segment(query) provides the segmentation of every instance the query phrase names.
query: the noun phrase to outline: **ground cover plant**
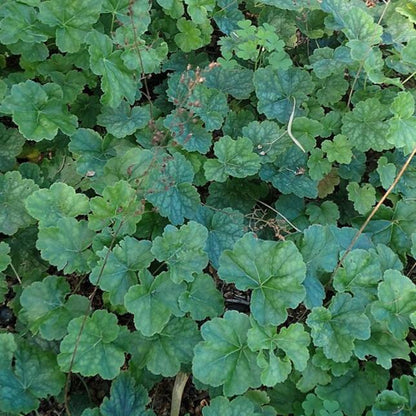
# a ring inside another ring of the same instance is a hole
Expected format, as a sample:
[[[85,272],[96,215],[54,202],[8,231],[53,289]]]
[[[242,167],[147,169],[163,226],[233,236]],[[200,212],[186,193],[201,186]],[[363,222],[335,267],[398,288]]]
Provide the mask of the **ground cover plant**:
[[[0,414],[8,415],[138,416],[143,415],[263,416],[284,415],[307,416],[408,416],[416,414],[415,358],[416,292],[414,268],[416,253],[416,103],[416,0],[386,0],[4,0],[0,7],[0,322]]]

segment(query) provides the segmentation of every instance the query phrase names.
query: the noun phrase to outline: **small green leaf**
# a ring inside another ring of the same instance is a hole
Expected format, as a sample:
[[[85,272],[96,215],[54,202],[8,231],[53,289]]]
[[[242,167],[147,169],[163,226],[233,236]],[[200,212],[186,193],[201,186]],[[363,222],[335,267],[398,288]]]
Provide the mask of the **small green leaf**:
[[[330,201],[324,201],[320,206],[310,203],[307,207],[305,211],[308,216],[311,223],[314,224],[323,224],[321,225],[331,224],[336,225],[339,218],[340,214],[338,207],[334,202]]]
[[[202,411],[203,416],[219,416],[217,415],[226,416],[250,416],[254,415],[255,409],[253,404],[250,400],[245,397],[238,397],[230,401],[226,398],[222,396],[218,396],[211,400],[209,406],[205,406]]]
[[[72,320],[68,326],[68,334],[62,341],[60,347],[60,352],[57,357],[58,363],[63,371],[68,371],[72,361],[71,371],[87,376],[99,375],[105,379],[113,379],[118,375],[125,359],[123,348],[116,343],[122,328],[118,327],[116,315],[110,313],[104,310],[96,310],[91,317],[87,317],[84,324],[84,317],[79,317]],[[72,362],[75,347],[76,349],[75,359]]]
[[[204,165],[205,175],[208,180],[220,182],[225,182],[228,176],[243,178],[257,173],[260,167],[260,159],[258,155],[253,152],[253,144],[248,138],[239,138],[235,140],[228,136],[223,136],[214,146],[214,153],[218,159],[208,159]]]
[[[93,0],[49,0],[41,3],[39,9],[39,20],[43,23],[56,29],[56,44],[61,52],[68,52],[73,53],[78,51],[81,45],[85,42],[85,38],[88,32],[92,29],[92,25],[97,21],[100,15],[102,0],[97,1]]]
[[[178,298],[185,290],[185,283],[177,284],[172,281],[169,274],[165,272],[160,274],[154,278],[148,271],[143,271],[140,275],[140,285],[131,286],[126,295],[124,301],[126,308],[129,312],[134,314],[135,324],[136,328],[146,337],[150,337],[161,333],[170,319],[172,314],[179,316],[183,315],[178,306]]]
[[[229,283],[234,283],[239,290],[252,290],[250,309],[255,319],[262,325],[270,324],[279,325],[287,319],[287,308],[295,308],[305,298],[305,290],[302,283],[305,278],[306,268],[301,255],[293,242],[287,241],[283,242],[267,241],[256,239],[253,234],[249,233],[236,242],[232,250],[225,250],[220,258],[219,277]]]
[[[321,307],[313,308],[306,322],[311,329],[311,334],[315,345],[323,348],[325,356],[337,362],[347,362],[352,355],[355,339],[367,340],[370,336],[370,321],[364,313],[362,304],[348,294],[342,293],[336,295],[332,300],[328,309]]]
[[[116,245],[111,251],[106,247],[97,253],[100,258],[97,264],[92,270],[89,279],[94,285],[98,284],[101,289],[109,292],[110,300],[113,305],[122,305],[124,300],[124,296],[132,285],[137,284],[137,272],[146,269],[150,264],[154,258],[150,251],[151,245],[150,241],[144,240],[138,240],[132,237],[127,236]]]
[[[29,323],[30,330],[35,334],[39,331],[43,338],[47,340],[60,340],[65,336],[68,323],[74,318],[85,314],[88,310],[89,302],[87,298],[79,295],[72,295],[66,301],[66,297],[70,292],[70,288],[68,283],[63,277],[53,276],[48,276],[40,282],[35,282],[28,286],[24,289],[20,298],[20,302],[22,306],[20,313]]]
[[[208,317],[211,318],[221,315],[224,309],[224,303],[222,294],[217,289],[214,281],[210,275],[201,273],[201,274],[196,275],[193,282],[189,283],[186,291],[182,293],[178,300],[180,308],[185,312],[189,312],[192,318],[196,321],[201,321]]]
[[[329,162],[336,162],[346,164],[350,163],[353,155],[351,150],[351,146],[346,136],[340,134],[336,135],[332,141],[326,140],[322,143],[321,147],[323,151],[327,154],[327,158]]]
[[[347,187],[348,195],[348,199],[354,202],[354,206],[355,210],[362,214],[368,213],[376,201],[376,192],[374,188],[371,184],[366,183],[361,186],[356,182],[350,182]]]
[[[378,172],[380,179],[380,181],[384,189],[388,189],[392,184],[393,183],[396,176],[397,170],[395,164],[391,163],[389,163],[387,158],[383,156],[378,160],[377,174]]]
[[[403,409],[408,405],[408,401],[406,397],[402,396],[394,391],[384,390],[377,396],[374,404],[372,408],[372,412],[374,416],[381,416],[398,415],[402,414]]]
[[[16,171],[11,171],[4,174],[0,174],[0,232],[7,235],[12,235],[16,233],[19,228],[27,227],[34,221],[25,209],[24,202],[26,198],[39,189],[37,185],[30,179],[23,179],[20,173]]]
[[[395,338],[400,339],[404,339],[407,335],[410,324],[410,320],[409,315],[416,311],[416,287],[410,279],[396,270],[387,270],[384,274],[384,278],[378,287],[378,301],[374,302],[371,307],[371,311],[376,320],[380,322],[385,323]]]
[[[307,165],[309,169],[309,175],[312,180],[321,180],[330,172],[332,168],[332,164],[325,158],[322,149],[315,148],[310,151],[310,155],[308,160]]]
[[[83,220],[79,221],[73,218],[62,218],[57,221],[55,226],[43,228],[39,229],[38,239],[35,246],[41,251],[41,256],[55,266],[60,270],[67,274],[77,271],[82,273],[90,271],[89,262],[93,260],[95,256],[89,248],[96,233],[88,229],[87,221]]]
[[[88,199],[84,194],[76,193],[74,189],[64,183],[56,182],[48,189],[41,189],[33,193],[26,199],[25,206],[30,215],[38,220],[40,227],[45,227],[54,226],[60,218],[75,217],[89,213],[89,203]]]
[[[34,81],[29,80],[13,85],[8,96],[3,100],[0,110],[8,114],[12,114],[13,120],[18,126],[20,132],[26,138],[30,140],[39,141],[44,139],[51,140],[57,135],[59,128],[64,134],[71,135],[75,132],[77,125],[77,117],[68,113],[68,111],[63,101],[63,93],[60,86],[53,83],[42,85]]]
[[[135,106],[131,108],[128,103],[123,100],[117,108],[105,107],[103,108],[101,113],[96,120],[98,124],[105,127],[109,133],[118,138],[122,138],[134,134],[136,130],[144,128],[148,123],[150,119],[150,115],[149,110],[144,107]]]
[[[17,129],[12,129],[14,128],[7,129],[4,124],[0,123],[0,171],[7,171],[13,169],[16,163],[16,157],[21,153],[25,140],[23,136],[19,133]]]
[[[215,318],[205,323],[201,328],[202,336],[204,340],[197,345],[194,350],[193,369],[193,373],[196,378],[202,382],[212,386],[223,386],[223,391],[225,396],[233,396],[243,393],[251,387],[256,388],[260,386],[260,369],[256,363],[256,354],[249,349],[247,343],[247,332],[250,327],[249,319],[246,315],[233,311],[227,311],[222,318]]]
[[[188,20],[182,17],[177,21],[176,25],[179,31],[179,33],[175,35],[174,39],[179,48],[185,53],[190,52],[203,46],[204,43],[202,37],[201,31],[198,27],[198,25],[191,20]]]

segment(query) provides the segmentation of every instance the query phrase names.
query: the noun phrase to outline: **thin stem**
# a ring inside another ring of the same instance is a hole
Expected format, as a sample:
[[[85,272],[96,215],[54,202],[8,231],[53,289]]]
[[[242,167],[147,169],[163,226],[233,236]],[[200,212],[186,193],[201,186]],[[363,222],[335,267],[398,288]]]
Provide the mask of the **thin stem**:
[[[287,128],[287,131],[289,136],[292,140],[302,151],[306,153],[305,149],[303,147],[299,141],[293,136],[292,131],[292,126],[294,118],[294,116],[296,108],[296,100],[294,96],[293,98],[294,102],[293,107],[289,120]]]
[[[416,75],[416,71],[414,72],[405,79],[402,83],[403,86],[405,83],[406,83],[412,78]]]
[[[301,232],[301,230],[299,229],[282,214],[274,208],[266,203],[260,200],[256,199],[256,203],[257,202],[265,206],[274,212],[278,215],[294,229],[298,232]]]
[[[182,372],[180,372],[176,375],[172,393],[171,406],[170,416],[179,416],[182,398],[185,386],[190,375]]]
[[[12,270],[15,275],[16,278],[21,285],[22,283],[22,281],[17,271],[13,265],[14,264],[10,263],[10,266]]]

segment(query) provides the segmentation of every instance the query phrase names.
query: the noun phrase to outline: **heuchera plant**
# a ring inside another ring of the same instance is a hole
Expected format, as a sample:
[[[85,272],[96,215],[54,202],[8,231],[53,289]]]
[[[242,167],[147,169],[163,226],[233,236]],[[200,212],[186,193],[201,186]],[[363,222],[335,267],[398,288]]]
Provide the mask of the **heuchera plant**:
[[[3,0],[0,9],[0,300],[3,304],[0,338],[0,414],[26,415],[54,402],[72,416],[154,415],[159,382],[176,376],[171,415],[178,415],[181,393],[180,378],[207,392],[203,416],[293,415],[298,416],[410,416],[416,414],[415,354],[416,292],[414,268],[416,251],[416,137],[416,0]],[[88,400],[89,386],[104,379],[109,390],[102,402]]]

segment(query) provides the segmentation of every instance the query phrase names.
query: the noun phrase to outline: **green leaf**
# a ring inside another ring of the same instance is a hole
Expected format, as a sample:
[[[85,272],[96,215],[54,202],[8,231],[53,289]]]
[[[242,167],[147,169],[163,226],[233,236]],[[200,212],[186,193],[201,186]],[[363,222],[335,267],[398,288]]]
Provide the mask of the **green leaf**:
[[[58,0],[49,0],[41,3],[39,9],[39,20],[43,23],[51,27],[56,28],[56,44],[61,52],[68,52],[72,53],[77,52],[85,41],[85,37],[92,28],[92,25],[98,20],[101,10],[102,0],[97,1],[93,0],[66,0],[62,1]]]
[[[410,320],[409,315],[416,311],[416,287],[410,279],[396,270],[387,270],[384,274],[383,280],[378,287],[378,301],[374,302],[371,307],[371,311],[376,320],[382,323],[386,323],[388,328],[396,339],[404,339],[407,335],[410,324]]]
[[[151,247],[150,241],[144,240],[140,241],[132,237],[127,236],[111,250],[106,247],[97,253],[100,258],[97,264],[92,270],[89,278],[92,284],[99,286],[102,290],[109,292],[110,300],[113,305],[122,305],[124,300],[124,296],[132,285],[137,284],[137,272],[145,269],[150,265],[154,258],[150,251]]]
[[[256,363],[256,354],[249,349],[247,343],[247,332],[250,327],[249,319],[246,315],[233,311],[227,311],[222,318],[215,318],[205,323],[201,328],[201,333],[204,340],[197,345],[194,350],[193,367],[193,373],[194,377],[204,383],[215,387],[223,385],[223,392],[225,396],[231,396],[241,394],[251,387],[256,388],[260,386],[260,370]]]
[[[87,221],[83,220],[79,221],[73,218],[62,218],[57,221],[55,226],[43,228],[39,228],[38,239],[35,246],[41,251],[41,256],[51,264],[57,267],[58,270],[62,270],[67,274],[77,271],[82,273],[90,271],[89,262],[93,260],[95,256],[89,248],[96,233],[88,229]]]
[[[9,255],[10,251],[10,246],[6,243],[2,241],[1,243],[0,241],[0,272],[4,271],[8,267],[11,262],[11,259]]]
[[[134,314],[135,324],[136,328],[146,337],[150,337],[161,333],[170,319],[172,314],[179,316],[183,315],[178,306],[178,298],[185,290],[185,283],[177,284],[172,281],[169,274],[165,272],[160,274],[154,278],[148,271],[143,271],[140,275],[140,285],[131,286],[126,295],[124,301],[126,308],[129,312]]]
[[[151,410],[146,410],[146,406],[150,400],[146,390],[142,385],[137,385],[133,377],[128,372],[123,372],[111,383],[110,398],[105,397],[102,404],[100,407],[101,414],[104,416],[150,416],[154,414]]]
[[[378,395],[372,408],[372,412],[374,416],[379,416],[400,415],[408,403],[408,400],[394,391],[385,390]]]
[[[39,227],[45,227],[54,226],[60,218],[75,217],[89,213],[89,203],[88,199],[84,194],[76,193],[74,189],[64,183],[56,182],[48,189],[41,189],[33,193],[26,199],[25,206],[30,215],[39,221]]]
[[[202,273],[195,275],[194,281],[188,284],[188,287],[185,292],[181,294],[178,300],[180,308],[185,312],[189,312],[191,317],[196,321],[202,321],[208,317],[211,318],[221,315],[224,309],[224,302],[222,294],[217,289],[213,278],[209,275]]]
[[[124,354],[124,349],[117,343],[117,339],[121,333],[121,327],[117,326],[117,316],[104,310],[96,310],[91,317],[87,317],[84,323],[84,317],[79,317],[72,320],[68,326],[68,334],[62,341],[60,347],[60,352],[57,357],[58,363],[60,367],[63,371],[68,371],[72,361],[75,347],[76,353],[72,365],[72,372],[79,373],[85,376],[93,376],[98,374],[104,379],[113,379],[118,375],[125,359]]]
[[[350,182],[346,188],[348,192],[348,199],[354,202],[354,206],[355,210],[362,214],[368,213],[376,201],[376,192],[374,188],[371,184],[366,183],[361,186],[356,182]]]
[[[28,226],[35,221],[32,218],[26,211],[24,204],[25,199],[40,188],[30,179],[23,179],[20,173],[16,171],[11,171],[4,174],[0,174],[0,232],[7,235],[12,235],[16,233],[19,228],[23,228]]]
[[[264,114],[270,119],[276,119],[282,123],[288,122],[293,109],[295,98],[297,107],[301,104],[314,89],[314,85],[308,72],[299,68],[290,68],[287,70],[280,69],[276,70],[270,67],[258,69],[254,75],[254,83],[257,97],[259,101],[257,107],[259,112]]]
[[[89,303],[88,298],[78,295],[73,295],[65,299],[70,292],[70,288],[68,283],[63,277],[53,276],[48,276],[40,282],[35,282],[25,288],[22,293],[20,299],[20,303],[22,306],[19,316],[22,315],[29,323],[30,329],[35,335],[38,331],[45,340],[60,340],[65,336],[68,323],[74,318],[83,315],[88,311]]]
[[[0,171],[5,171],[12,170],[16,163],[16,157],[21,153],[25,140],[23,136],[19,133],[17,129],[7,129],[4,124],[0,123]]]
[[[79,128],[71,138],[68,148],[70,151],[77,155],[77,172],[82,175],[92,174],[99,176],[103,173],[103,168],[107,161],[116,154],[115,150],[112,143],[113,139],[107,136],[106,138],[102,139],[100,135],[93,130],[89,129]]]
[[[332,164],[325,158],[322,149],[315,148],[310,151],[310,155],[308,160],[307,165],[309,169],[309,175],[311,179],[317,181],[322,179],[330,172],[332,168]]]
[[[219,265],[219,258],[222,252],[226,249],[231,249],[236,241],[243,236],[246,228],[244,215],[239,211],[228,208],[218,211],[210,209],[206,207],[200,207],[195,218],[200,223],[208,229],[208,237],[205,248],[211,263],[217,269]]]
[[[112,186],[105,187],[102,194],[102,197],[98,196],[91,199],[90,204],[92,213],[88,217],[88,225],[91,230],[98,231],[107,227],[111,227],[118,235],[133,234],[136,230],[137,223],[141,221],[141,214],[143,210],[142,202],[137,200],[137,194],[127,181],[122,180],[117,182]]]
[[[260,3],[270,5],[276,7],[280,9],[289,10],[301,10],[304,8],[312,9],[319,6],[319,0],[295,0],[297,1],[289,0],[260,0]]]
[[[253,403],[245,397],[238,397],[230,401],[226,398],[222,396],[218,396],[211,400],[209,406],[205,406],[202,411],[203,416],[219,416],[217,415],[226,416],[251,416],[255,414],[254,411],[255,411]]]
[[[223,136],[214,146],[214,152],[217,159],[208,159],[204,165],[205,175],[208,180],[220,182],[225,182],[229,175],[239,178],[244,178],[257,173],[260,167],[260,159],[258,155],[253,152],[253,143],[248,139],[243,137],[235,140],[228,136]]]
[[[68,111],[63,101],[63,93],[60,86],[52,83],[43,85],[33,81],[29,80],[13,85],[8,96],[3,100],[0,110],[8,114],[12,114],[13,120],[18,126],[20,132],[26,138],[30,140],[39,141],[44,139],[51,140],[57,135],[59,128],[64,134],[71,135],[75,132],[77,125],[77,117],[68,113]]]
[[[320,206],[310,203],[307,207],[305,211],[308,216],[311,223],[314,224],[323,224],[321,225],[331,224],[336,225],[340,215],[338,207],[334,202],[330,201],[324,201]]]
[[[173,157],[166,157],[160,170],[156,169],[152,171],[149,180],[152,186],[146,193],[146,199],[158,208],[160,214],[168,218],[173,225],[183,224],[185,218],[192,218],[200,203],[199,195],[195,187],[191,185],[193,180],[194,174],[191,163],[184,158],[181,154],[176,153]]]
[[[154,374],[160,374],[166,377],[171,377],[177,374],[181,368],[181,364],[188,364],[192,361],[194,347],[200,340],[200,335],[196,324],[193,320],[184,317],[171,319],[163,329],[162,332],[151,337],[144,337],[137,332],[132,347],[133,360],[138,363],[139,368],[145,367]]]
[[[306,321],[311,329],[311,334],[314,344],[323,348],[325,356],[337,362],[347,362],[352,355],[354,347],[354,339],[367,340],[370,336],[370,321],[364,313],[362,304],[356,299],[345,293],[335,295],[332,300],[328,309],[321,307],[313,308]]]
[[[252,326],[247,335],[249,348],[253,351],[258,351],[257,363],[262,370],[261,377],[262,384],[269,386],[273,386],[286,380],[292,369],[292,361],[295,368],[300,371],[305,370],[309,356],[308,348],[310,341],[309,335],[305,332],[302,324],[292,324],[287,328],[282,328],[279,333],[276,333],[276,329],[273,325],[260,326],[253,320]]]
[[[369,98],[363,101],[359,101],[352,112],[346,113],[343,118],[342,134],[346,136],[351,145],[362,152],[372,149],[376,151],[388,150],[394,146],[387,140],[387,136],[388,124],[384,121],[388,115],[387,108],[376,98]]]
[[[138,106],[130,107],[128,103],[123,100],[117,108],[105,107],[103,108],[101,113],[97,119],[97,123],[107,129],[108,133],[118,138],[122,138],[134,134],[137,130],[145,127],[148,123],[150,119],[150,114],[147,108]]]
[[[176,25],[179,31],[179,33],[175,35],[174,39],[179,48],[185,53],[190,52],[203,46],[204,43],[202,37],[201,31],[198,27],[198,25],[191,20],[182,17],[177,21]]]
[[[194,281],[193,273],[201,273],[208,263],[208,257],[204,249],[208,235],[207,229],[202,225],[191,220],[188,224],[182,226],[178,229],[170,225],[166,226],[162,236],[155,238],[153,242],[152,251],[158,261],[167,263],[170,276],[175,283],[179,283],[185,280],[189,282]]]
[[[101,98],[102,104],[115,108],[119,106],[125,97],[130,104],[134,102],[138,85],[138,81],[134,78],[133,73],[126,68],[121,58],[122,50],[113,51],[113,43],[109,37],[97,31],[90,31],[86,38],[86,42],[90,45],[88,49],[90,56],[90,66],[93,73],[97,75],[101,75],[101,88],[104,93]]]
[[[328,161],[332,163],[332,162],[336,162],[346,164],[350,163],[353,155],[351,150],[351,146],[346,136],[340,134],[336,135],[332,141],[328,140],[324,141],[321,146],[322,150],[326,153]]]
[[[388,373],[379,367],[372,365],[374,363],[368,363],[363,371],[357,368],[350,371],[341,377],[333,378],[331,383],[326,386],[318,386],[315,391],[318,397],[324,400],[338,401],[340,407],[346,416],[354,416],[363,414],[366,407],[373,404],[379,390],[384,388],[388,380]]]
[[[234,283],[239,290],[252,290],[250,308],[254,318],[262,325],[270,324],[279,325],[287,319],[287,308],[296,308],[305,296],[305,290],[302,283],[305,278],[306,268],[300,253],[294,244],[289,241],[279,242],[256,239],[253,234],[249,233],[236,242],[232,250],[225,250],[220,258],[219,276],[228,283]]]

